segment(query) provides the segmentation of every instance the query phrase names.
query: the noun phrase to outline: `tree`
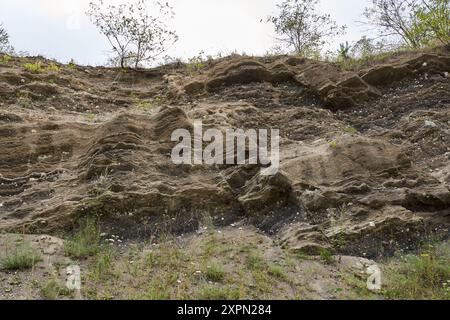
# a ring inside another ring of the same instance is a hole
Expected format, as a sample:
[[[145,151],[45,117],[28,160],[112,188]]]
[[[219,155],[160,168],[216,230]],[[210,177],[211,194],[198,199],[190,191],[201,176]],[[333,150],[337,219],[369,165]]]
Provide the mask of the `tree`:
[[[373,26],[378,30],[380,37],[392,37],[390,36],[400,37],[404,43],[414,48],[419,48],[424,34],[417,29],[417,19],[416,12],[418,8],[418,0],[372,0],[371,6],[366,8],[364,12],[364,16],[366,19],[365,24]]]
[[[151,15],[147,9],[149,4],[147,0],[138,0],[117,5],[104,5],[103,0],[98,0],[98,3],[91,2],[90,7],[87,13],[92,21],[107,38],[116,56],[111,60],[118,61],[119,66],[123,68],[133,65],[136,68],[153,60],[166,51],[167,45],[176,42],[178,38],[174,31],[170,31],[162,19],[172,18],[174,14],[168,3],[164,4],[157,2],[155,4],[158,15]]]
[[[352,57],[359,59],[366,60],[376,55],[386,51],[388,49],[383,42],[380,41],[375,43],[373,39],[368,38],[367,36],[363,36],[360,40],[356,41],[351,50]]]
[[[416,12],[417,22],[417,30],[425,35],[423,41],[422,41],[424,45],[429,45],[430,41],[437,39],[443,44],[450,47],[450,0],[421,0],[421,4]]]
[[[450,29],[450,14],[449,0],[372,0],[371,6],[366,8],[364,14],[366,19],[365,24],[373,26],[378,30],[380,37],[396,36],[402,38],[403,43],[414,48],[418,48],[424,45],[428,45],[433,40],[438,39],[445,44],[449,45]]]
[[[347,40],[345,43],[341,43],[338,52],[338,60],[345,61],[349,60],[351,58],[350,56],[350,52],[352,48],[349,44]]]
[[[326,43],[328,38],[345,33],[345,26],[338,26],[336,22],[332,20],[330,15],[318,13],[318,6],[319,0],[285,0],[281,4],[277,5],[279,12],[276,16],[270,16],[267,22],[271,22],[275,25],[275,30],[279,37],[278,40],[286,44],[293,49],[296,53],[304,56],[308,56],[315,52],[319,51]]]
[[[0,52],[4,53],[8,53],[13,51],[12,47],[9,43],[9,36],[7,32],[3,27],[3,26],[0,22]]]

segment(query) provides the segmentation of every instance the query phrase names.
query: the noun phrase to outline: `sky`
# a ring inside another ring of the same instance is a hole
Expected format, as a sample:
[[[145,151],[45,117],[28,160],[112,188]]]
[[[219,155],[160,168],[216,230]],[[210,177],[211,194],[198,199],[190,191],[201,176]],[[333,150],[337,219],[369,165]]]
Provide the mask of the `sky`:
[[[260,55],[267,53],[277,44],[272,25],[260,21],[276,11],[276,6],[282,0],[168,0],[176,14],[171,26],[179,36],[179,41],[166,52],[168,56],[185,59],[192,57],[203,51],[207,55],[228,54],[233,52]],[[91,65],[103,65],[110,54],[108,42],[91,23],[85,14],[90,0],[0,0],[0,20],[10,35],[11,44],[19,51],[25,51],[32,55],[42,55],[66,63],[72,59],[80,64]],[[352,42],[358,40],[364,33],[364,29],[356,21],[361,20],[362,13],[369,0],[321,0],[321,10],[330,14],[337,23],[348,27],[346,36],[333,39],[330,43],[330,48],[338,48],[339,43],[347,41]],[[104,0],[115,4],[121,0]]]

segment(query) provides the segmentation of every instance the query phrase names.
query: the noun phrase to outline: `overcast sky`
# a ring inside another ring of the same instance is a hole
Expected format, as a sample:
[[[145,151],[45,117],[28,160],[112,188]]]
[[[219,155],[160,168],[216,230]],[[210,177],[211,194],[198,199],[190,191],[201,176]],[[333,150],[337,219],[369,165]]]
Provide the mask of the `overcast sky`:
[[[259,21],[275,11],[276,5],[281,0],[168,0],[176,13],[175,19],[172,23],[180,38],[179,42],[166,53],[174,57],[189,58],[203,51],[207,54],[228,53],[234,52],[261,55],[276,45],[272,25]],[[109,47],[106,40],[89,21],[84,14],[90,0],[0,0],[0,20],[9,33],[13,45],[19,50],[26,51],[34,55],[39,54],[65,62],[72,59],[81,64],[103,64],[107,59]],[[369,0],[322,0],[322,10],[330,14],[337,22],[348,26],[348,34],[343,38],[333,39],[332,45],[337,48],[340,42],[358,40],[364,32],[356,22],[361,19],[361,15]],[[104,2],[119,2],[114,0]]]

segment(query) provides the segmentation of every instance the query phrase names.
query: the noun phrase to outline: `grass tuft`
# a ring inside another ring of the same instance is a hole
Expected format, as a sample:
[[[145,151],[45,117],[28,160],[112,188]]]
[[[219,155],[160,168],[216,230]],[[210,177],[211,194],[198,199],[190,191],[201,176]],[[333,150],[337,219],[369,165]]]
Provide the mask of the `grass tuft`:
[[[333,255],[331,251],[327,249],[322,249],[320,252],[320,257],[323,263],[330,265],[334,263],[335,261]]]
[[[44,299],[51,300],[55,300],[61,297],[73,297],[74,291],[62,285],[61,285],[59,281],[55,279],[51,279],[45,283],[42,287],[41,290],[41,294]]]
[[[1,261],[1,265],[3,269],[10,270],[24,270],[32,268],[36,263],[42,261],[42,256],[27,244],[21,244],[12,251],[8,253]]]
[[[269,275],[273,277],[281,280],[285,280],[287,277],[285,271],[283,267],[278,265],[270,265],[268,271]]]
[[[204,273],[205,273],[205,276],[208,281],[217,282],[221,282],[223,281],[225,277],[225,273],[223,268],[222,266],[217,264],[213,264],[213,265],[207,267]]]
[[[98,253],[100,248],[100,230],[97,223],[91,219],[87,219],[83,224],[80,230],[69,239],[65,243],[64,250],[66,255],[72,258],[78,259],[83,258],[94,255]]]

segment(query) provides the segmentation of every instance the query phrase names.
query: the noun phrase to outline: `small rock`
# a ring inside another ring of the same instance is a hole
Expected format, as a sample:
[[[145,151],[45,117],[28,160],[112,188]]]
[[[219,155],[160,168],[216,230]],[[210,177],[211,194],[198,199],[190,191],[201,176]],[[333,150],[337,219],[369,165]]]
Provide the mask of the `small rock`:
[[[425,120],[425,125],[424,123],[425,128],[435,128],[437,126],[436,123],[435,123],[431,121]]]

